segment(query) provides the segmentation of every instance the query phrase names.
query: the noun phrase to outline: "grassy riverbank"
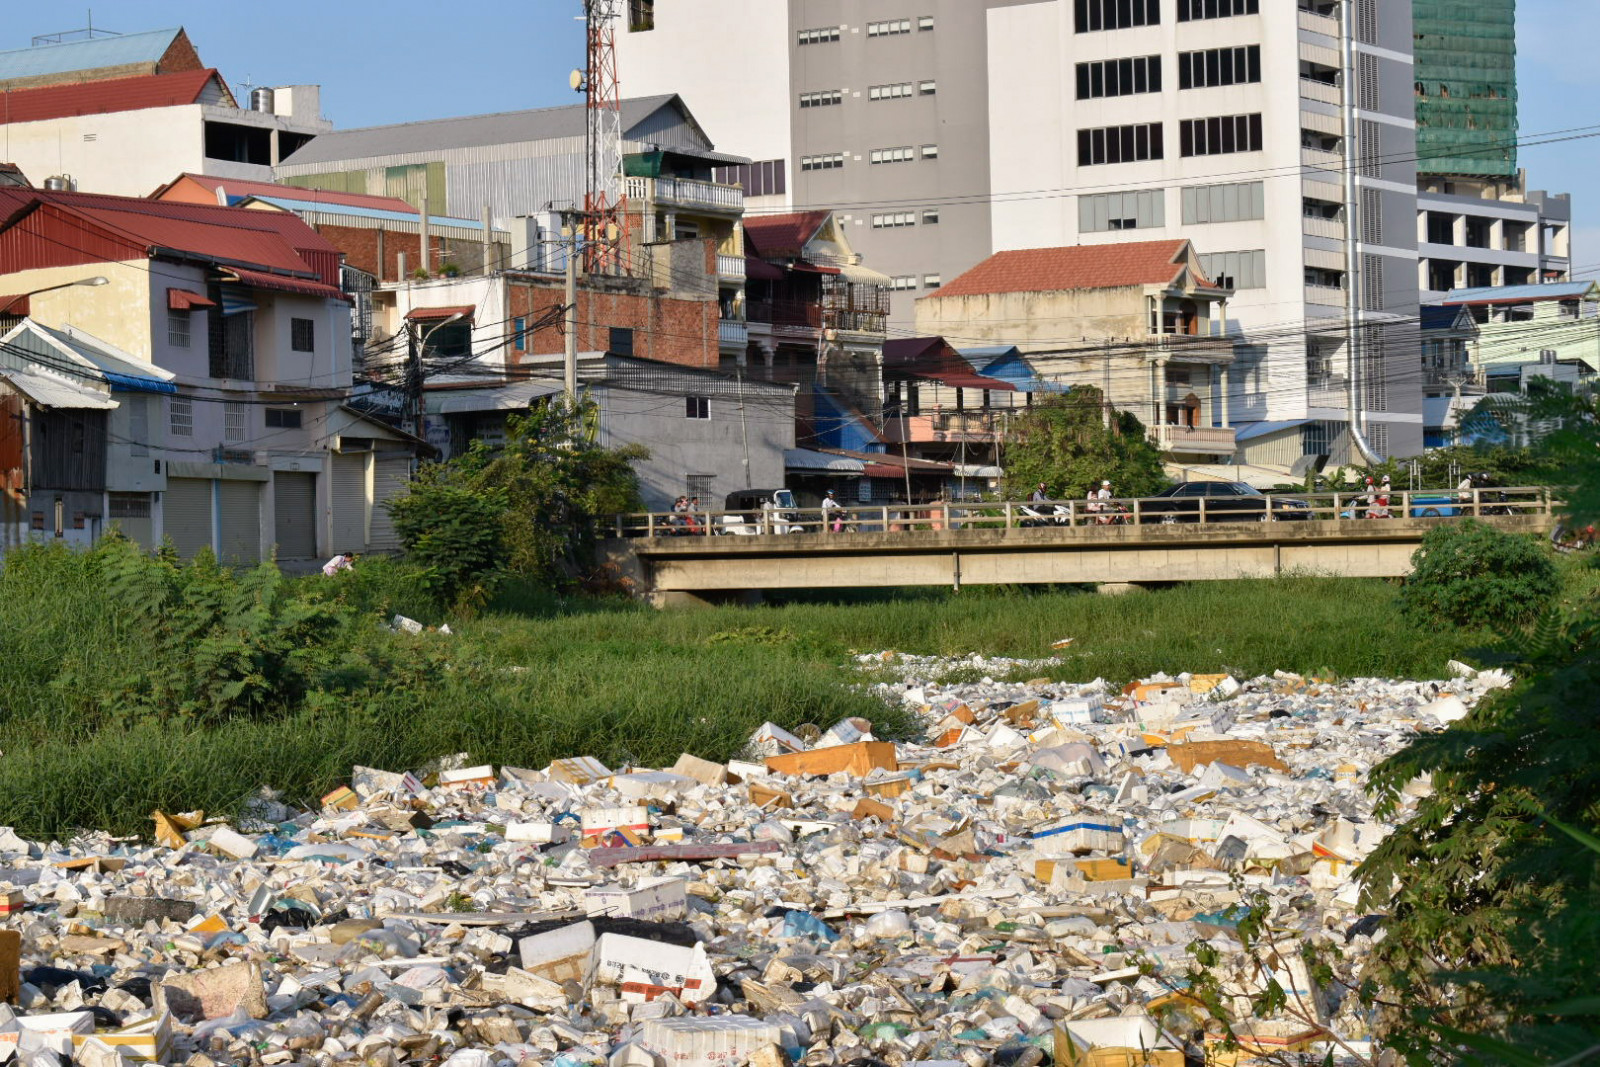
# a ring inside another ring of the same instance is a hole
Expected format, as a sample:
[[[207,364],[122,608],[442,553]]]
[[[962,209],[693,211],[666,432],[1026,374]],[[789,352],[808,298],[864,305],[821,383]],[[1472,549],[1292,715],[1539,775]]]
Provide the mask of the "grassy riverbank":
[[[890,649],[919,654],[1046,657],[1059,637],[1076,639],[1057,666],[1023,674],[1121,681],[1159,671],[1231,671],[1243,677],[1276,669],[1429,678],[1488,635],[1408,623],[1396,611],[1394,586],[1384,582],[1301,578],[1204,584],[1112,598],[1074,592],[970,591],[855,602],[662,613],[616,602],[559,601],[509,590],[474,619],[448,619],[455,633],[391,634],[378,621],[409,600],[399,569],[377,563],[353,581],[213,576],[198,584],[134,562],[43,552],[8,564],[0,581],[0,817],[28,834],[66,834],[82,826],[125,832],[146,830],[151,809],[232,811],[264,785],[301,805],[342,781],[355,762],[400,770],[458,751],[477,761],[541,767],[559,755],[589,754],[611,763],[669,764],[681,750],[724,759],[765,719],[790,727],[864,714],[892,732],[910,727],[857,687],[849,654]],[[201,618],[192,605],[208,597],[223,606]]]

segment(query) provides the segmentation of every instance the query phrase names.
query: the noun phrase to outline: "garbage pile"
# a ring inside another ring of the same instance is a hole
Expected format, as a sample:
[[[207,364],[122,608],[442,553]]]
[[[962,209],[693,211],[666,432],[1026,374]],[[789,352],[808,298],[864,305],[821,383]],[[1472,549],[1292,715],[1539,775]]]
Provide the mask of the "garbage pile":
[[[1368,1020],[1339,983],[1318,984],[1298,955],[1301,939],[1336,939],[1355,967],[1382,927],[1359,910],[1351,871],[1385,834],[1361,788],[1366,772],[1414,734],[1457,719],[1505,676],[1461,667],[1450,682],[1323,681],[1285,674],[1242,682],[1226,675],[1154,677],[1126,687],[994,681],[1029,666],[1003,660],[929,660],[884,653],[859,658],[875,691],[925,722],[920,741],[885,741],[861,718],[791,732],[767,723],[741,759],[721,764],[688,753],[667,769],[611,768],[580,754],[539,769],[466,765],[464,758],[408,773],[360,767],[313,812],[294,812],[263,794],[236,826],[193,813],[154,813],[154,844],[88,835],[64,845],[31,843],[0,830],[0,997],[0,1053],[27,1067],[122,1067],[129,1063],[492,1067],[523,1062],[651,1067],[912,1064],[964,1067],[1142,1063],[1181,1067],[1186,1052],[1227,1065],[1282,1051],[1365,1052]],[[1186,993],[1185,976],[1200,944],[1215,951],[1225,990],[1241,1002],[1276,980],[1289,1002],[1279,1017],[1249,1023],[1229,1045]],[[1270,935],[1244,953],[1237,929],[1259,891],[1278,905]],[[975,683],[939,684],[954,668],[992,672]]]

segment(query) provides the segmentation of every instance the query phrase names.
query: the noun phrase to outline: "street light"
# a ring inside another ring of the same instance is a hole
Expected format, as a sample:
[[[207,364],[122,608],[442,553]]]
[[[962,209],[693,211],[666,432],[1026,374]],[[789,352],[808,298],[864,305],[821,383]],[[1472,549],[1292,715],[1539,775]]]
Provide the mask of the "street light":
[[[411,405],[414,436],[424,438],[423,384],[422,359],[428,338],[439,329],[465,317],[462,312],[455,312],[436,323],[424,332],[419,331],[417,322],[409,322],[411,342],[408,362],[407,385],[408,401]]]
[[[95,287],[102,286],[108,283],[108,279],[103,276],[93,276],[55,285],[45,287],[27,292],[11,297],[4,306],[0,308],[0,315],[7,313],[19,301],[44,293],[76,286]]]

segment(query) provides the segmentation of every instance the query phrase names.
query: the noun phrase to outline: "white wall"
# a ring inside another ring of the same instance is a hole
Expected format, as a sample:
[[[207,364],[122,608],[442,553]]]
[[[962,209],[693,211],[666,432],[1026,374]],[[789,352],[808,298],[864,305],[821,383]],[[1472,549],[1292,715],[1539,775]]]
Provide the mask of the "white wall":
[[[41,186],[50,175],[67,174],[77,179],[79,191],[142,197],[184,172],[204,171],[202,105],[183,106],[71,117],[7,125],[2,139],[6,159],[17,164],[35,185]]]

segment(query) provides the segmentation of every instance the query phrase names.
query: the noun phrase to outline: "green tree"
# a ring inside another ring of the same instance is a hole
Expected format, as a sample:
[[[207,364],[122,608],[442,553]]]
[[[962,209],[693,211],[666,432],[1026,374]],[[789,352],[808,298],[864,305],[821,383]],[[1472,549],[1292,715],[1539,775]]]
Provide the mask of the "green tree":
[[[571,407],[559,401],[508,421],[505,440],[493,448],[478,440],[461,456],[425,468],[408,493],[391,503],[390,508],[409,557],[435,575],[435,591],[447,605],[484,600],[500,577],[511,574],[556,587],[570,584],[591,570],[598,517],[642,508],[634,462],[648,457],[648,450],[637,444],[607,449],[595,443],[593,406]]]
[[[1412,572],[1401,591],[1401,609],[1424,625],[1443,618],[1459,625],[1488,626],[1524,623],[1537,616],[1560,590],[1561,580],[1548,548],[1531,537],[1503,532],[1482,522],[1466,519],[1430,530],[1412,556]]]
[[[1008,495],[1024,498],[1042,481],[1053,499],[1080,498],[1103,480],[1110,480],[1118,497],[1148,496],[1168,484],[1156,447],[1148,440],[1142,423],[1129,412],[1115,412],[1109,428],[1105,425],[1102,392],[1091,386],[1075,386],[1065,394],[1035,403],[1015,425],[1005,452]]]

